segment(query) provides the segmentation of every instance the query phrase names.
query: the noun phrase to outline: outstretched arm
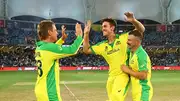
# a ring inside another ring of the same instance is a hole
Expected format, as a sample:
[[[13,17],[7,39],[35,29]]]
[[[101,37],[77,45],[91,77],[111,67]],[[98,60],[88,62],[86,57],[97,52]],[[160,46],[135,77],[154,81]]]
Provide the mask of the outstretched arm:
[[[52,56],[56,59],[57,59],[69,56],[76,54],[80,47],[83,41],[82,34],[83,33],[82,30],[81,25],[77,23],[76,26],[76,35],[77,37],[75,41],[74,39],[74,43],[72,45],[68,46],[64,46],[55,44],[50,47],[50,49],[54,51],[53,53],[54,55]]]

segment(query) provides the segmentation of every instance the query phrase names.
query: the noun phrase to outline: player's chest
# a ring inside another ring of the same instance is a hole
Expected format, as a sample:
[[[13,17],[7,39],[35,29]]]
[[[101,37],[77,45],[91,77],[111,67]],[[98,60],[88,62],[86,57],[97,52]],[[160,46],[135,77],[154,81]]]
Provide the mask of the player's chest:
[[[137,71],[138,71],[138,64],[137,57],[135,54],[131,56],[130,54],[129,63],[130,68],[132,68],[132,70]]]
[[[113,44],[108,44],[107,42],[104,46],[104,53],[103,53],[105,56],[110,57],[120,55],[121,51],[124,50],[123,47],[123,45],[120,40],[116,40]]]

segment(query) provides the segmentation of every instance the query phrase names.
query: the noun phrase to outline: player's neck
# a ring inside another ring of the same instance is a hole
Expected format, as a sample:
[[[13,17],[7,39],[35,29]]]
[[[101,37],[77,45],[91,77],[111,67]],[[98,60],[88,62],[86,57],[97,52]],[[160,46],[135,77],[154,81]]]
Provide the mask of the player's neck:
[[[109,44],[113,43],[116,37],[115,33],[111,33],[107,38],[108,38],[108,42]]]
[[[45,39],[41,41],[48,42],[54,42],[49,38]]]
[[[131,49],[131,52],[134,54],[138,48],[139,48],[141,44],[140,44],[136,46]]]

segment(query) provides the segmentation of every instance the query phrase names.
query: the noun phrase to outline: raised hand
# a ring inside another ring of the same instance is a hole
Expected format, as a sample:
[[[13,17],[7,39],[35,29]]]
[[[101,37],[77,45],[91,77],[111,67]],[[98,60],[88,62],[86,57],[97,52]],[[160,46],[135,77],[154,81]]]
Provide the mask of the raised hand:
[[[92,21],[88,20],[86,25],[85,26],[84,30],[84,34],[89,34],[91,26],[91,22]]]
[[[132,23],[135,19],[134,14],[131,12],[126,12],[124,13],[125,17],[125,21],[130,22]]]
[[[77,23],[75,27],[76,33],[75,32],[76,36],[80,35],[81,37],[83,34],[81,24]]]
[[[62,25],[61,28],[62,32],[61,30],[62,34],[62,40],[64,40],[65,42],[65,40],[68,36],[65,32],[66,29],[64,25]]]

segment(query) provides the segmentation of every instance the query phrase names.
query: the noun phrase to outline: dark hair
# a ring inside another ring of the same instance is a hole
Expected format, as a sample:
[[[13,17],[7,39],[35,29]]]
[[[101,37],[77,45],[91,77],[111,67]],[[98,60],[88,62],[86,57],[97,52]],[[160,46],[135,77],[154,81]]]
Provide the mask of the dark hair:
[[[101,20],[101,23],[105,22],[109,22],[111,26],[114,26],[115,27],[114,32],[116,32],[117,23],[114,19],[110,18],[105,18]]]
[[[129,34],[130,35],[134,35],[134,36],[139,38],[141,41],[143,38],[142,32],[141,34],[138,30],[132,30],[134,31],[130,31]]]
[[[48,36],[48,30],[52,30],[53,28],[53,26],[51,25],[56,24],[50,20],[44,20],[42,21],[38,24],[37,31],[39,39],[42,40],[46,39]]]

